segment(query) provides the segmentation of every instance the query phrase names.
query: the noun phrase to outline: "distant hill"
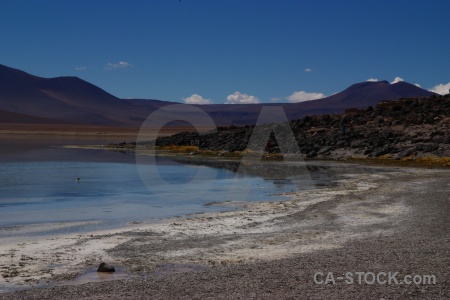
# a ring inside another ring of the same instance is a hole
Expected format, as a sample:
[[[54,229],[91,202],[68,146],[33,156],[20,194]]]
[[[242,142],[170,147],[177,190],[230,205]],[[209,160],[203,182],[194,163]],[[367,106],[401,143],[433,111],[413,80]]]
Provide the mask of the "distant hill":
[[[425,97],[433,95],[433,93],[406,82],[399,82],[391,85],[388,81],[381,81],[377,82],[365,82],[354,84],[343,91],[328,97],[322,99],[300,103],[297,105],[302,108],[296,112],[301,115],[297,115],[294,117],[305,116],[302,111],[310,115],[328,113],[339,113],[345,111],[345,109],[354,108],[362,109],[371,106],[375,106],[378,102],[386,100],[395,100],[400,98],[421,97]]]
[[[419,97],[425,97],[435,94],[406,82],[400,82],[392,84],[386,81],[380,81],[378,82],[364,82],[355,84],[341,92],[322,99],[296,103],[257,104],[235,105],[226,104],[216,105],[202,105],[201,108],[210,114],[216,122],[216,124],[225,125],[235,124],[233,125],[254,124],[256,121],[262,106],[283,106],[287,116],[291,120],[299,119],[307,115],[316,115],[340,113],[350,108],[356,108],[361,109],[370,106],[375,106],[378,102],[386,100],[395,100],[400,98]]]
[[[43,78],[31,75],[22,71],[0,65],[0,110],[28,116],[23,118],[18,115],[14,123],[35,123],[29,116],[50,120],[51,123],[126,126],[138,126],[148,116],[149,112],[168,103],[154,100],[146,100],[144,110],[138,103],[145,100],[129,101],[117,98],[98,87],[76,77]],[[0,115],[0,122],[10,122],[2,117],[5,113]]]
[[[166,105],[175,103],[166,101],[137,99],[121,99],[114,96],[96,86],[77,77],[67,77],[45,78],[34,76],[22,71],[5,66],[0,64],[0,123],[56,124],[78,124],[112,126],[139,127],[151,112]],[[255,123],[263,105],[274,106],[283,106],[289,119],[297,119],[306,115],[339,113],[348,108],[364,108],[370,105],[374,105],[383,100],[393,100],[398,98],[428,96],[434,94],[404,81],[392,85],[386,81],[379,82],[366,82],[354,84],[340,93],[318,100],[296,103],[259,104],[235,105],[228,104],[206,105],[199,106],[211,116],[217,125],[242,125]],[[174,121],[180,116],[173,116]]]

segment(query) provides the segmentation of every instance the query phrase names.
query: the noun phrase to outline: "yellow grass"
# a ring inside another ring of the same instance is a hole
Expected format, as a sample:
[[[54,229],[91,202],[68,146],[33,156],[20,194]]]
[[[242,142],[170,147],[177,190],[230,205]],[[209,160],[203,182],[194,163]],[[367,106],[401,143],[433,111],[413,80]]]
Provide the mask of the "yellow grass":
[[[377,164],[377,163],[385,165],[397,165],[412,166],[435,167],[450,167],[450,157],[426,156],[416,158],[415,155],[411,155],[411,156],[403,158],[399,160],[393,159],[379,159],[383,157],[373,158],[361,158],[349,157],[350,160],[360,161],[364,162]]]
[[[402,157],[402,161],[414,161],[419,164],[431,166],[446,166],[446,167],[450,166],[450,157],[440,157],[432,155],[430,156],[425,156],[419,157],[411,156],[403,158]]]
[[[446,164],[450,165],[450,158],[448,157],[441,157],[437,159],[437,162],[440,164]]]
[[[347,159],[352,160],[370,162],[381,162],[390,164],[411,165],[411,162],[413,165],[432,166],[450,167],[450,157],[426,156],[416,157],[416,154],[403,158],[399,160],[395,160],[393,154],[386,154],[376,158],[359,158],[352,156]],[[206,156],[238,157],[242,157],[245,154],[261,155],[263,160],[283,160],[283,155],[279,153],[270,154],[261,152],[256,152],[252,150],[248,149],[241,151],[228,152],[226,151],[200,150],[198,146],[181,146],[171,145],[169,146],[157,147],[157,150],[166,150],[178,153],[193,153]]]
[[[450,166],[450,158],[448,157],[429,156],[423,156],[425,157],[420,157],[415,160],[420,163],[424,163],[428,165],[435,165],[446,166]]]
[[[405,157],[400,160],[404,161],[413,161],[415,158],[415,154],[413,155],[411,155],[407,157]]]
[[[424,157],[419,157],[415,160],[418,162],[429,163],[434,162],[439,158],[436,156],[422,156]]]
[[[175,152],[185,152],[183,153],[197,152],[199,151],[199,147],[197,146],[181,146],[171,145],[169,146],[164,146],[160,149],[165,150],[169,150]]]

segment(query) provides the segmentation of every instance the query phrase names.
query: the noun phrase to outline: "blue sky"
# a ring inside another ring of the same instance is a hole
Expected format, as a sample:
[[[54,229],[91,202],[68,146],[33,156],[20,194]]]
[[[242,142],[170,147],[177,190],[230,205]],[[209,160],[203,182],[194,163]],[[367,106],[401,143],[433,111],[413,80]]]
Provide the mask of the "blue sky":
[[[373,79],[393,81],[396,76],[429,90],[441,83],[444,90],[450,88],[450,0],[416,1],[272,1],[230,0],[92,1],[12,1],[0,0],[0,63],[41,77],[78,76],[121,98],[148,98],[180,102],[203,103],[287,102],[318,98],[336,93],[355,83]]]

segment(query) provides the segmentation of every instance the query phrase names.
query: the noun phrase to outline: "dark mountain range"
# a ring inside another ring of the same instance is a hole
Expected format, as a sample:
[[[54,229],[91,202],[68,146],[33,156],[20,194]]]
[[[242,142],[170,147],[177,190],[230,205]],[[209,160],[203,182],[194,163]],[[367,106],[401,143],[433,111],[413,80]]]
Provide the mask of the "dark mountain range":
[[[414,85],[404,82],[392,84],[386,81],[368,82],[358,83],[353,85],[341,92],[322,99],[296,103],[263,104],[266,105],[283,106],[288,118],[291,120],[298,119],[307,115],[317,115],[337,113],[343,112],[347,109],[354,108],[362,109],[370,106],[374,106],[379,102],[385,100],[393,100],[401,98],[427,96],[433,95],[433,93],[420,88]],[[261,108],[260,105],[245,105],[245,107],[233,105],[221,105],[219,110],[217,105],[207,105],[201,107],[216,118],[238,116],[241,118],[237,119],[231,119],[233,124],[244,124],[246,120],[251,119],[254,124]],[[238,115],[239,110],[247,112],[246,114]]]
[[[138,105],[139,100],[129,101],[120,99],[106,92],[98,87],[76,77],[68,77],[46,78],[37,77],[15,69],[0,65],[0,110],[4,111],[0,116],[0,122],[11,122],[3,118],[4,112],[14,113],[28,116],[22,120],[20,116],[14,123],[35,123],[28,117],[31,116],[39,118],[41,123],[46,119],[51,123],[125,126],[137,126],[148,116],[149,110],[153,110],[168,102],[152,100],[145,102],[145,110]]]
[[[116,126],[139,127],[152,111],[175,102],[138,99],[120,99],[110,94],[98,87],[76,77],[41,78],[16,69],[0,65],[0,123],[59,124],[78,124]],[[339,113],[349,108],[365,108],[370,105],[374,105],[383,100],[393,100],[398,98],[428,96],[434,94],[430,92],[408,83],[402,82],[391,84],[386,81],[366,82],[355,84],[340,93],[318,100],[296,103],[258,104],[236,105],[224,104],[199,106],[211,116],[217,125],[242,125],[255,123],[263,105],[268,106],[283,106],[289,119],[297,119],[306,115]],[[166,117],[176,120],[183,116],[183,112]]]

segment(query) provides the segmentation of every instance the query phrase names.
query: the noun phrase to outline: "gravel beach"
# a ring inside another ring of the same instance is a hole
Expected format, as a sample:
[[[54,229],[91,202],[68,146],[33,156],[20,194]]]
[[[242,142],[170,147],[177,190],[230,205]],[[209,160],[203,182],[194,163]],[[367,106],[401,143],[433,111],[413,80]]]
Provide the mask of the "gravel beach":
[[[226,212],[197,214],[167,220],[153,224],[133,224],[121,230],[55,238],[51,243],[47,240],[31,242],[3,246],[0,262],[3,283],[14,282],[23,286],[20,277],[21,272],[28,272],[29,283],[43,277],[50,282],[50,286],[0,294],[0,299],[394,299],[450,299],[450,199],[450,171],[443,169],[392,168],[390,171],[351,177],[339,182],[338,186],[311,191],[302,191],[291,195],[291,200],[276,202],[244,203],[227,203],[234,209]],[[106,260],[130,275],[121,280],[74,284],[73,278],[98,264],[102,260]],[[407,274],[418,281],[434,276],[436,283],[407,284],[403,282]],[[58,262],[61,266],[44,275],[43,268]],[[372,276],[385,274],[383,282],[372,282]],[[344,280],[346,273],[350,273],[354,281],[351,285]],[[40,247],[47,247],[46,262],[41,263],[46,251],[36,252]],[[389,272],[396,273],[395,280],[387,280]],[[358,282],[358,272],[364,272],[362,282]]]

